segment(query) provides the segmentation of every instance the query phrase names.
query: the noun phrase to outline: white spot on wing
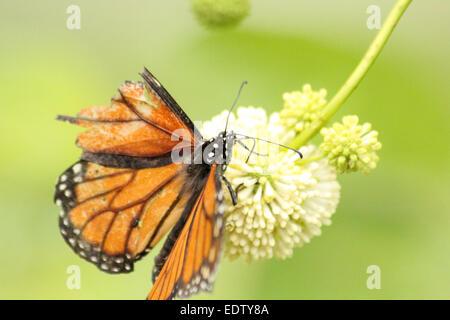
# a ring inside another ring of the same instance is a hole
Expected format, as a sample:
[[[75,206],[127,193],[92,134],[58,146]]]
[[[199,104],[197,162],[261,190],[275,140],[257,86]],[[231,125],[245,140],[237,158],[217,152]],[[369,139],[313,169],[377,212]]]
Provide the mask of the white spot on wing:
[[[73,168],[73,172],[76,174],[81,172],[82,166],[79,162],[78,164],[74,165]]]

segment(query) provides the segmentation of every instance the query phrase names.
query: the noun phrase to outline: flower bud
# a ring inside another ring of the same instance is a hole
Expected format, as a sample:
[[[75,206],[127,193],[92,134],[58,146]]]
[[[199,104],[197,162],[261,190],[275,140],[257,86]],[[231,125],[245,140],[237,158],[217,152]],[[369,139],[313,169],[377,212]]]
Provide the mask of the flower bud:
[[[192,10],[200,23],[206,27],[212,28],[216,28],[234,26],[238,24],[249,14],[250,8],[249,0],[192,0],[191,6]]]
[[[378,132],[371,130],[371,124],[367,123],[360,125],[358,124],[359,120],[357,115],[343,117],[342,123],[334,123],[331,128],[323,128],[320,132],[324,138],[323,142],[320,146],[320,151],[328,157],[329,164],[335,167],[339,173],[346,173],[354,171],[361,171],[366,174],[375,168],[379,158],[375,152],[381,148],[381,144],[378,140]]]

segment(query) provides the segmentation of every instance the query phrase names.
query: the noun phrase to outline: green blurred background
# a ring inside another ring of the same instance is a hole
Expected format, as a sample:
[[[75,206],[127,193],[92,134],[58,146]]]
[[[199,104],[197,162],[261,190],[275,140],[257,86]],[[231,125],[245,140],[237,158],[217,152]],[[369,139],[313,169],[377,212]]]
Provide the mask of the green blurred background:
[[[137,265],[134,274],[116,276],[105,274],[75,255],[63,241],[57,225],[58,208],[52,202],[54,183],[58,175],[79,157],[81,151],[73,145],[79,128],[54,121],[56,114],[74,114],[82,107],[109,103],[109,98],[124,80],[136,80],[144,65],[156,74],[193,120],[207,120],[230,105],[242,80],[250,81],[239,102],[243,105],[256,105],[273,112],[282,106],[282,92],[300,89],[304,83],[310,83],[314,89],[325,88],[333,95],[356,65],[377,32],[366,27],[366,8],[373,3],[379,5],[384,19],[396,1],[351,0],[306,0],[254,1],[251,15],[239,28],[226,31],[208,31],[198,25],[189,9],[189,1],[28,1],[0,1],[0,299],[144,299],[151,286],[150,277],[155,251]],[[197,298],[230,299],[363,299],[450,298],[449,139],[449,52],[449,1],[413,1],[381,55],[362,83],[334,119],[353,113],[372,123],[383,144],[378,168],[368,176],[353,174],[339,177],[342,187],[341,200],[331,226],[323,228],[323,235],[302,248],[296,249],[292,258],[251,263],[223,261],[213,294],[201,294]],[[377,264],[381,269],[381,290],[367,290],[366,267]],[[81,30],[68,30],[66,9],[71,3],[81,7]],[[68,265],[79,265],[82,273],[81,290],[67,290]]]

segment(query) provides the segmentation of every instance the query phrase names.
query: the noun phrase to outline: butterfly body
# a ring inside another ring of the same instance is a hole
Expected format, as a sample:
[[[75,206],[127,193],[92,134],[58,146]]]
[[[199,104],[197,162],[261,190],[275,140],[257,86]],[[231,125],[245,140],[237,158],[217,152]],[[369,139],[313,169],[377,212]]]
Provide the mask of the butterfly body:
[[[80,160],[61,174],[56,184],[54,202],[61,207],[59,222],[61,234],[73,251],[105,272],[115,274],[132,272],[135,263],[146,254],[168,234],[160,253],[156,257],[152,276],[154,283],[148,299],[170,299],[176,297],[184,298],[203,290],[211,290],[221,253],[224,221],[224,211],[222,181],[227,182],[223,175],[229,162],[237,136],[232,132],[223,131],[216,137],[208,140],[204,139],[184,112],[150,72],[146,68],[142,74],[145,83],[127,82],[121,86],[117,95],[112,98],[110,106],[89,107],[81,110],[77,117],[59,116],[57,119],[88,128],[77,137],[77,144],[83,151]]]
[[[216,137],[204,141],[198,149],[197,154],[194,150],[193,164],[206,164],[211,166],[214,163],[222,166],[224,172],[231,160],[232,150],[234,145],[236,141],[236,135],[232,132],[226,132],[224,131],[219,133]]]

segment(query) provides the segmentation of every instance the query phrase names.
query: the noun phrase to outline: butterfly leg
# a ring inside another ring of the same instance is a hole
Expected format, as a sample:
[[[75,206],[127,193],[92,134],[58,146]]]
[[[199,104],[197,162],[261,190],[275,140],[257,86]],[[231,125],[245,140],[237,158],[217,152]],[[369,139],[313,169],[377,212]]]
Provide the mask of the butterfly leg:
[[[235,192],[235,189],[234,191],[231,184],[225,176],[222,176],[222,178],[226,185],[231,197],[234,206],[235,205],[237,204],[237,192],[239,188],[242,184],[237,187]]]
[[[244,183],[239,184],[237,187],[236,187],[234,191],[236,196],[236,199],[238,199],[238,193],[240,189],[240,188],[244,186]]]
[[[248,156],[245,162],[245,163],[249,163],[248,162],[251,156],[254,151],[256,144],[256,140],[253,140],[253,144]]]
[[[256,141],[255,139],[252,139],[254,143],[251,149],[248,148],[245,144],[238,140],[236,140],[238,144],[239,144],[245,149],[248,151],[249,151],[249,155],[247,159],[246,158],[246,162],[247,164],[252,153],[258,156],[268,156],[268,154],[261,153],[254,151],[255,147]]]

